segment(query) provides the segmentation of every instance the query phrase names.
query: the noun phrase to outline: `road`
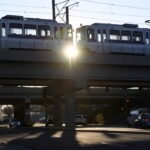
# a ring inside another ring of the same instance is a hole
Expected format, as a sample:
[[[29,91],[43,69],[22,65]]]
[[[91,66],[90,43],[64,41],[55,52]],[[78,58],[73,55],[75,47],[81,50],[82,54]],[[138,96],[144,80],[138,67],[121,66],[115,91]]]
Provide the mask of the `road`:
[[[134,150],[132,149],[138,150],[145,149],[150,146],[150,132],[149,130],[139,129],[119,128],[112,127],[114,128],[106,127],[100,128],[96,127],[98,128],[79,128],[76,130],[62,130],[47,128],[20,128],[15,129],[1,128],[0,131],[0,150],[50,150],[48,149],[55,150],[59,150],[63,149],[68,150],[123,150]]]

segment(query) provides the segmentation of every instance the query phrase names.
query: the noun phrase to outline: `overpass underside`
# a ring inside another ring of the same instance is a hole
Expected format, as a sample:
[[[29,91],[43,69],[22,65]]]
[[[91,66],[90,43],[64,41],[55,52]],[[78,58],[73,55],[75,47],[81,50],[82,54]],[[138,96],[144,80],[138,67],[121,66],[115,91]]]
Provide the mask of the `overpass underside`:
[[[70,61],[64,56],[60,53],[51,52],[45,51],[33,51],[5,50],[0,50],[0,83],[1,87],[8,87],[12,90],[14,86],[17,87],[16,92],[19,90],[16,94],[12,92],[15,95],[10,95],[10,97],[7,97],[9,91],[6,90],[0,97],[0,103],[6,102],[11,103],[15,102],[17,106],[18,100],[22,99],[25,105],[26,106],[33,102],[40,101],[44,103],[48,101],[52,102],[54,106],[55,123],[56,126],[60,126],[62,123],[61,112],[62,98],[66,106],[65,115],[65,120],[68,127],[74,127],[74,120],[75,110],[74,106],[75,100],[87,102],[92,98],[92,102],[99,100],[106,99],[119,99],[129,97],[135,99],[140,97],[140,99],[149,99],[150,75],[150,56],[119,55],[115,54],[105,55],[89,53],[81,53],[79,57],[74,60]],[[32,97],[33,92],[23,92],[18,88],[25,86],[43,86],[40,95],[38,90],[36,89],[35,95]],[[103,94],[98,94],[102,92],[100,91],[96,93],[91,93],[92,88],[100,88],[98,87],[104,88],[103,87],[107,88]],[[111,94],[107,93],[111,87],[115,88],[119,88],[116,94]],[[126,89],[134,88],[134,87],[139,89],[134,93],[130,94]],[[145,94],[145,90],[146,88],[146,96]]]

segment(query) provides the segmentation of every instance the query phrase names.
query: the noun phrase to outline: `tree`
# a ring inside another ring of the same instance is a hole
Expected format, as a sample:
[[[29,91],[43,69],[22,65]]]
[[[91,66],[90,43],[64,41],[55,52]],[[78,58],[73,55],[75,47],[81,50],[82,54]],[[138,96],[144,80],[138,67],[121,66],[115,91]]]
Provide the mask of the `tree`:
[[[11,105],[4,105],[1,107],[1,111],[8,116],[9,119],[12,115],[13,113],[13,106]]]

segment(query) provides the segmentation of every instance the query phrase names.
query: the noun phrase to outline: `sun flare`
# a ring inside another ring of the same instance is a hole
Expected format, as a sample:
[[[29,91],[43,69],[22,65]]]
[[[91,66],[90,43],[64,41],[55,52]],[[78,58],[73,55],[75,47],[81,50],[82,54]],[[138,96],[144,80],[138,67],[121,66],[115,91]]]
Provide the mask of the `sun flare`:
[[[73,59],[77,57],[78,55],[78,50],[74,47],[69,47],[65,49],[65,54],[69,59]]]

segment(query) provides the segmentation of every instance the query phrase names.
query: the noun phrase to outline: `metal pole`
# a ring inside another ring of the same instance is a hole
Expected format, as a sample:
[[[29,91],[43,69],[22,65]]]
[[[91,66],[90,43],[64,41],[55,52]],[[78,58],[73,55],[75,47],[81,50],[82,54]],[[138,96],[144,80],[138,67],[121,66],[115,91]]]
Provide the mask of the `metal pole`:
[[[69,7],[67,5],[66,10],[66,23],[69,24]]]
[[[52,9],[53,19],[55,22],[56,17],[55,12],[55,0],[52,0]]]

